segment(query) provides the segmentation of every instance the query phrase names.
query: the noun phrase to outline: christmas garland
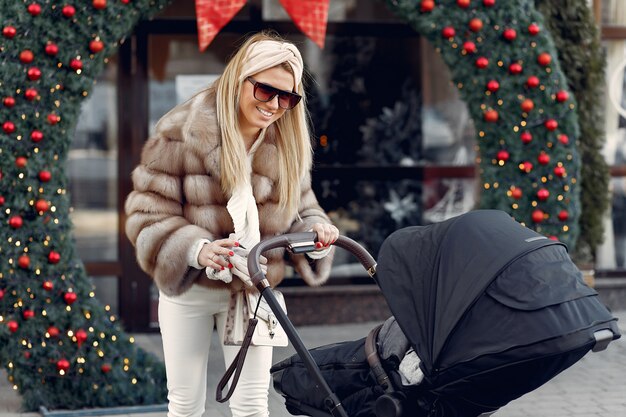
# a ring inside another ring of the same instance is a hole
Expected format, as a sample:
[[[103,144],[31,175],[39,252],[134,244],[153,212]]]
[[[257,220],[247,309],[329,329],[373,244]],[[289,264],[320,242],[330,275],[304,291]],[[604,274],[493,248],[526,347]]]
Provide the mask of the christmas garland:
[[[130,33],[137,22],[163,7],[168,2],[161,0],[110,0],[76,1],[30,0],[26,1],[0,0],[1,19],[0,56],[0,203],[1,211],[0,270],[0,362],[7,371],[10,383],[23,396],[23,409],[31,411],[43,406],[49,409],[67,409],[162,403],[166,402],[166,386],[163,365],[156,357],[137,348],[112,315],[95,299],[92,284],[74,250],[71,233],[65,165],[81,102],[91,91],[94,81],[121,40]]]
[[[580,200],[579,172],[580,160],[576,147],[579,134],[575,99],[568,91],[567,82],[560,68],[554,43],[545,27],[543,17],[536,9],[532,0],[501,1],[496,0],[387,0],[389,7],[404,18],[436,48],[451,71],[453,81],[467,105],[477,131],[478,163],[481,183],[480,207],[504,210],[521,223],[547,236],[564,242],[573,250],[579,234]]]

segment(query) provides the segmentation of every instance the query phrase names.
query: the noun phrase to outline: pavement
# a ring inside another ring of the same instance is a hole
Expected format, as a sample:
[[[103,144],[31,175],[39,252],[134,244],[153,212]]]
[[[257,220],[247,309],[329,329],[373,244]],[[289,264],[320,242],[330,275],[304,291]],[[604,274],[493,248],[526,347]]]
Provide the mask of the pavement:
[[[606,351],[596,353],[590,352],[577,363],[541,387],[510,403],[495,413],[494,417],[626,417],[626,310],[612,313],[618,318],[623,337],[610,344]],[[312,326],[303,326],[296,329],[308,349],[337,342],[361,339],[378,323],[351,324]],[[206,411],[203,417],[230,417],[228,406],[214,401],[215,388],[224,371],[223,359],[220,349],[213,349],[210,361]],[[63,414],[60,410],[52,412],[43,417],[73,417],[89,415],[96,415],[104,417],[166,417],[166,412],[163,406],[150,409],[132,408],[88,410]],[[0,371],[0,417],[42,417],[40,413],[20,413],[20,397],[9,385],[4,371]],[[139,345],[162,358],[161,340],[159,334],[138,334],[134,337]],[[271,388],[269,401],[270,415],[274,417],[286,417],[290,416],[284,406],[283,398]],[[274,359],[275,363],[295,353],[292,346],[282,348],[275,348]],[[214,332],[212,347],[217,345],[217,336]]]

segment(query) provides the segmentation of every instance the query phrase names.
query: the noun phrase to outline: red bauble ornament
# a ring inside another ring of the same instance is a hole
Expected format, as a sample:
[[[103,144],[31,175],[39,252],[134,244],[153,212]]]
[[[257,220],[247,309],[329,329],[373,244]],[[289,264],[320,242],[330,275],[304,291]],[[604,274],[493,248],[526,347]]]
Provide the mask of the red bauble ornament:
[[[17,157],[15,161],[15,165],[19,168],[23,168],[27,165],[27,161],[28,161],[26,157],[20,156],[21,157]]]
[[[57,264],[60,261],[61,257],[59,253],[55,251],[51,250],[48,255],[48,259],[49,263],[53,264]]]
[[[463,48],[466,53],[475,53],[476,51],[476,47],[475,43],[471,41],[468,41],[463,44]]]
[[[5,202],[5,200],[4,196],[0,196],[0,206],[3,206]]]
[[[32,51],[28,50],[22,50],[24,51],[20,52],[19,58],[21,62],[27,64],[31,63],[34,59],[34,55]]]
[[[557,215],[559,220],[562,221],[567,221],[569,217],[569,214],[567,210],[561,210]]]
[[[51,291],[54,287],[53,282],[51,281],[44,281],[42,284],[42,288],[47,291]]]
[[[45,49],[45,53],[50,56],[54,56],[58,54],[59,49],[57,45],[54,43],[50,42],[46,44]]]
[[[93,0],[92,4],[95,9],[101,10],[106,8],[107,4],[106,0]]]
[[[49,209],[49,205],[48,202],[42,199],[39,199],[35,204],[35,208],[37,211],[38,212],[45,212]]]
[[[70,18],[74,16],[76,11],[76,9],[71,5],[65,5],[64,7],[63,5],[62,12],[63,16]]]
[[[30,359],[31,355],[31,352],[29,351],[25,351],[23,354],[26,359]]]
[[[31,132],[31,140],[36,143],[37,143],[44,139],[42,138],[44,137],[42,132],[38,130],[35,130]]]
[[[569,137],[565,134],[561,134],[559,135],[558,136],[558,141],[563,144],[566,145],[570,144],[569,143]]]
[[[57,124],[60,120],[60,116],[57,115],[53,113],[51,113],[47,116],[47,120],[50,125],[54,125]]]
[[[537,35],[540,31],[540,27],[537,24],[533,23],[528,26],[528,30],[529,34],[533,36]]]
[[[446,26],[448,27],[444,27],[441,32],[443,38],[451,38],[455,36],[455,32],[456,33],[454,28],[450,26]]]
[[[526,99],[521,102],[520,107],[522,110],[522,111],[527,113],[533,110],[534,108],[534,102],[530,99]]]
[[[83,67],[82,61],[79,59],[75,58],[71,60],[69,66],[75,71],[81,70]]]
[[[544,126],[550,131],[553,131],[557,129],[558,127],[558,122],[554,119],[549,119],[544,122]]]
[[[41,12],[41,7],[39,4],[35,3],[31,3],[27,8],[28,12],[33,16],[36,16],[40,14]]]
[[[18,330],[19,326],[17,322],[13,320],[7,322],[7,326],[9,330],[11,333],[15,333]]]
[[[512,74],[516,75],[521,73],[523,69],[522,70],[522,66],[518,63],[511,63],[509,67],[509,72]]]
[[[0,300],[3,298],[5,293],[4,290],[0,289]]]
[[[35,312],[33,310],[25,309],[22,314],[24,319],[27,320],[32,318],[35,316]]]
[[[28,69],[27,74],[28,79],[32,80],[30,81],[35,81],[41,78],[41,70],[38,70],[40,69],[36,67],[32,67]]]
[[[477,68],[483,69],[487,67],[489,63],[489,60],[485,57],[480,57],[476,59],[475,64]]]
[[[511,41],[515,40],[517,36],[517,32],[513,29],[512,28],[508,28],[503,31],[503,36],[507,41]]]
[[[69,370],[70,366],[70,362],[65,359],[61,359],[56,363],[57,370],[66,372],[65,371]]]
[[[550,157],[547,153],[543,152],[542,152],[538,155],[537,159],[538,163],[542,165],[547,165],[550,161]]]
[[[77,299],[77,297],[76,293],[72,292],[68,292],[64,294],[64,301],[69,305],[73,304]]]
[[[470,5],[471,1],[469,0],[457,0],[457,5],[462,8],[468,8]]]
[[[15,99],[12,97],[5,97],[3,100],[3,105],[8,108],[10,108],[14,107],[15,103]]]
[[[474,18],[470,20],[468,25],[469,29],[473,32],[479,32],[483,27],[483,21],[478,18]]]
[[[495,5],[496,0],[483,0],[483,5],[486,7],[491,7]]]
[[[60,332],[60,331],[57,327],[53,326],[50,326],[47,330],[48,335],[51,337],[55,337],[59,336]]]
[[[124,4],[129,4],[130,2],[130,0],[122,0],[120,1]]]
[[[4,37],[11,39],[16,35],[17,31],[15,27],[11,26],[5,26],[2,32]]]
[[[531,172],[533,168],[533,164],[531,162],[527,161],[526,161],[519,165],[520,170],[526,173],[530,173]]]
[[[537,58],[537,63],[538,61],[539,65],[546,66],[550,64],[552,59],[551,55],[548,53],[544,52],[544,53],[539,54]]]
[[[89,44],[89,48],[91,52],[96,53],[100,52],[104,48],[104,44],[102,41],[98,40],[92,40]]]
[[[542,188],[537,191],[537,198],[542,201],[544,201],[548,199],[550,194],[549,190]]]
[[[533,138],[531,133],[526,131],[525,131],[521,133],[520,136],[521,141],[525,144],[527,144],[531,142]]]
[[[29,101],[31,101],[35,99],[38,95],[38,91],[34,88],[27,88],[24,93],[24,97]]]
[[[490,109],[484,113],[484,120],[487,122],[494,123],[492,122],[497,122],[499,118],[499,115],[497,111],[492,109]]]
[[[496,80],[490,80],[487,84],[487,90],[489,90],[491,92],[496,92],[500,87],[499,82]]]
[[[79,347],[81,347],[83,343],[87,340],[88,335],[87,334],[83,329],[80,329],[75,333],[76,341]]]
[[[538,86],[539,86],[540,82],[539,78],[535,76],[529,76],[526,82],[526,86],[529,88],[534,88]]]
[[[433,0],[422,0],[420,7],[420,11],[423,12],[429,12],[433,10],[434,6],[435,5]]]
[[[20,268],[27,269],[30,267],[30,259],[28,255],[21,255],[18,259],[18,265]]]
[[[3,123],[3,130],[6,134],[10,134],[14,132],[15,132],[16,128],[15,124],[12,122],[8,121]]]
[[[101,371],[106,374],[107,373],[111,371],[111,365],[107,363],[106,363],[101,366]]]
[[[51,177],[51,173],[48,171],[42,170],[44,171],[40,171],[38,175],[39,180],[43,182],[47,182],[50,181]]]
[[[497,160],[505,162],[509,159],[510,155],[508,151],[504,150],[500,150],[497,154]]]
[[[542,210],[538,209],[537,209],[533,211],[531,215],[532,221],[536,223],[541,223],[544,219],[544,213]]]
[[[560,165],[559,165],[555,167],[553,171],[556,176],[561,177],[565,177],[566,173],[566,171],[564,167]]]
[[[521,199],[521,198],[523,194],[522,189],[518,187],[512,187],[511,190],[511,197],[517,200]]]
[[[23,226],[23,221],[22,217],[18,215],[15,215],[10,217],[8,223],[12,228],[17,229]]]
[[[569,93],[568,92],[564,90],[560,90],[560,91],[556,93],[556,100],[559,102],[563,102],[567,101],[569,97]]]

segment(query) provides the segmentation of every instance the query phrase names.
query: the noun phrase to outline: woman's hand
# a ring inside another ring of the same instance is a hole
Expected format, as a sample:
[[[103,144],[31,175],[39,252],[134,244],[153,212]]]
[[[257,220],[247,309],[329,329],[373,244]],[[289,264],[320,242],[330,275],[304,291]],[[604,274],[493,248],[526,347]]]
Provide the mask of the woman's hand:
[[[234,255],[232,248],[240,246],[238,242],[232,239],[220,239],[212,242],[204,244],[198,256],[198,264],[203,267],[208,267],[218,270],[223,270],[226,268],[232,268],[232,265],[227,258]]]
[[[335,226],[331,224],[321,223],[317,223],[312,226],[312,232],[317,233],[317,248],[320,249],[327,247],[334,243],[339,237],[339,230]]]

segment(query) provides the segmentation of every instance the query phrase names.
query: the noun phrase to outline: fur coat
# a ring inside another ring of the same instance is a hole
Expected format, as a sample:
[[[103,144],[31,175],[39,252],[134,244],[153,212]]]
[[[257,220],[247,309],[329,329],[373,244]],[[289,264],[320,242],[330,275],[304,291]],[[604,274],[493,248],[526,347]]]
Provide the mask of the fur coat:
[[[226,208],[229,197],[222,192],[220,184],[220,154],[221,138],[215,110],[215,91],[210,87],[168,112],[156,125],[156,132],[144,145],[140,163],[132,173],[133,190],[125,202],[127,236],[135,247],[137,259],[141,268],[153,278],[158,288],[168,295],[179,295],[196,283],[209,287],[231,287],[234,291],[244,285],[239,279],[234,279],[230,284],[208,279],[203,270],[188,266],[188,255],[198,240],[203,238],[211,240],[227,238],[234,230],[232,219]],[[311,187],[310,173],[302,180],[299,219],[295,216],[288,217],[279,206],[276,185],[278,175],[274,128],[270,126],[252,161],[252,189],[258,206],[261,240],[285,233],[309,231],[314,223],[331,223],[319,205]],[[268,279],[274,288],[284,278],[286,260],[290,262],[308,285],[315,286],[323,284],[329,277],[334,251],[324,258],[315,261],[303,255],[286,254],[284,249],[279,248],[263,253],[268,259]]]

